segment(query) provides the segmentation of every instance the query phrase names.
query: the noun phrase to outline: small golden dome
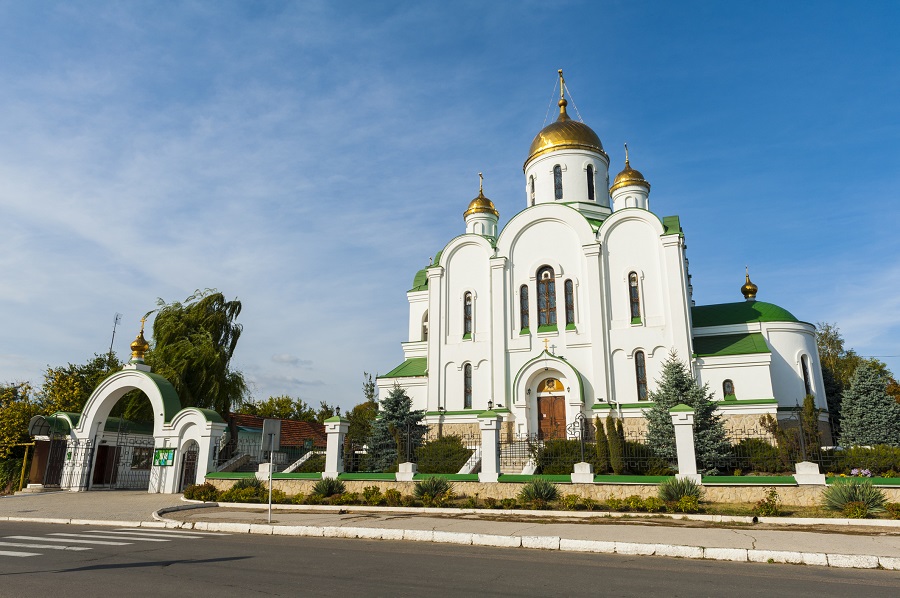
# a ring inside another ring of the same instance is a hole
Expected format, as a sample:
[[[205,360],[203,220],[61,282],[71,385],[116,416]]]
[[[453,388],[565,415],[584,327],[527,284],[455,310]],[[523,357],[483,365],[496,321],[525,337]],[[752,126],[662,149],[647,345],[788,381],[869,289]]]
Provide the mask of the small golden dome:
[[[755,301],[758,288],[754,283],[752,283],[749,277],[749,270],[747,267],[746,272],[745,284],[741,288],[741,292],[746,300],[751,301]]]
[[[610,193],[622,187],[637,185],[642,186],[649,190],[650,186],[641,173],[630,166],[626,144],[626,153],[625,168],[616,177],[613,184],[610,189]]]
[[[479,180],[479,195],[471,201],[467,209],[464,213],[464,218],[477,213],[490,213],[499,219],[499,213],[496,209],[492,201],[484,196],[483,191],[483,174],[478,172]]]
[[[144,330],[144,325],[145,319],[142,319],[142,323],[141,330],[130,345],[132,353],[132,360],[143,361],[144,354],[148,351],[150,347],[143,334]]]
[[[572,120],[567,114],[566,107],[568,103],[563,96],[564,81],[561,69],[560,72],[560,98],[558,102],[560,112],[557,120],[544,128],[538,133],[532,142],[528,157],[525,162],[526,168],[530,161],[539,156],[555,150],[564,149],[585,149],[605,154],[601,141],[595,132],[588,126],[581,122]]]

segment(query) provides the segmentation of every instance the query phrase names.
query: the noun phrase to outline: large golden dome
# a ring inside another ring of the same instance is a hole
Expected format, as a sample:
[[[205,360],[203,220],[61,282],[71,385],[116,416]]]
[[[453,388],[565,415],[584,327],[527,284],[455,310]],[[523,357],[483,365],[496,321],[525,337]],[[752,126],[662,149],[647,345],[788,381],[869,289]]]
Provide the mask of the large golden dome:
[[[563,97],[558,102],[560,113],[557,120],[544,128],[537,134],[531,145],[528,157],[525,162],[526,166],[533,159],[548,152],[560,149],[585,149],[605,154],[601,141],[595,132],[588,126],[581,122],[573,120],[569,117],[566,111],[567,101]]]

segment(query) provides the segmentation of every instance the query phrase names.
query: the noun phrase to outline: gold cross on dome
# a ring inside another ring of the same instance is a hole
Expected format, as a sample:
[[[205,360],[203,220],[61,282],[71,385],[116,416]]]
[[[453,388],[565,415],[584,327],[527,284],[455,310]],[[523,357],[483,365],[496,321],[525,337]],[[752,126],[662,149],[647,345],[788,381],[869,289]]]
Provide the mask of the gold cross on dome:
[[[480,180],[479,183],[480,190],[480,194],[483,194],[483,175],[480,171],[478,174]]]
[[[147,320],[146,316],[145,316],[141,318],[141,333],[143,333],[146,320]]]
[[[545,338],[543,342],[544,342],[545,347],[545,351],[548,351],[549,349],[548,347],[549,343],[549,339],[547,339]]]

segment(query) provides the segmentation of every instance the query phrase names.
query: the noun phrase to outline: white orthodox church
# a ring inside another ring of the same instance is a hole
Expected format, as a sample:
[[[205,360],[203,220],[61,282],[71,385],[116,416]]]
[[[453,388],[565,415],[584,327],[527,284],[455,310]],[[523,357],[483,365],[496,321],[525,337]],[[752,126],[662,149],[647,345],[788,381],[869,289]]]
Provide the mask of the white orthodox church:
[[[827,408],[814,328],[777,305],[756,300],[757,289],[747,274],[741,302],[694,306],[685,237],[678,216],[658,216],[650,209],[650,183],[630,165],[626,148],[625,166],[609,186],[610,160],[594,130],[568,116],[564,81],[560,70],[559,117],[535,136],[524,164],[525,206],[500,230],[498,211],[482,190],[464,212],[465,230],[438,252],[429,266],[417,272],[408,294],[409,323],[403,363],[376,380],[382,397],[397,383],[412,397],[413,408],[426,410],[427,422],[462,432],[477,429],[477,416],[488,408],[502,415],[506,430],[518,434],[558,435],[581,413],[589,419],[613,409],[629,429],[644,429],[643,411],[665,360],[673,350],[714,393],[728,428],[754,427],[762,414],[782,415],[811,393],[821,409]]]

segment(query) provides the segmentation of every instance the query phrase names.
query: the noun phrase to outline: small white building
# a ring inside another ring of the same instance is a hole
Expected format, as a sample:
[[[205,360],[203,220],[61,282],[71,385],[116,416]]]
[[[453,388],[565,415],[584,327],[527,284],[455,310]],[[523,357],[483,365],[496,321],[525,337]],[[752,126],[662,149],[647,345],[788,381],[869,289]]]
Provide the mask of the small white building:
[[[672,351],[690,364],[699,381],[709,385],[730,428],[756,428],[760,415],[793,407],[811,393],[822,410],[827,407],[813,327],[777,305],[755,300],[757,288],[746,275],[742,301],[716,305],[694,306],[684,232],[678,216],[658,216],[650,210],[650,183],[630,165],[626,147],[625,166],[609,186],[609,158],[594,130],[568,116],[561,71],[559,117],[535,136],[524,164],[525,207],[498,230],[499,212],[481,190],[464,213],[465,229],[434,256],[432,264],[416,273],[409,297],[408,341],[402,343],[404,362],[376,381],[383,394],[399,383],[413,400],[413,408],[426,410],[428,424],[443,424],[443,432],[477,430],[477,415],[491,407],[502,415],[509,433],[556,435],[575,420],[577,414],[605,416],[612,407],[634,431],[646,427],[642,412],[664,361]]]

